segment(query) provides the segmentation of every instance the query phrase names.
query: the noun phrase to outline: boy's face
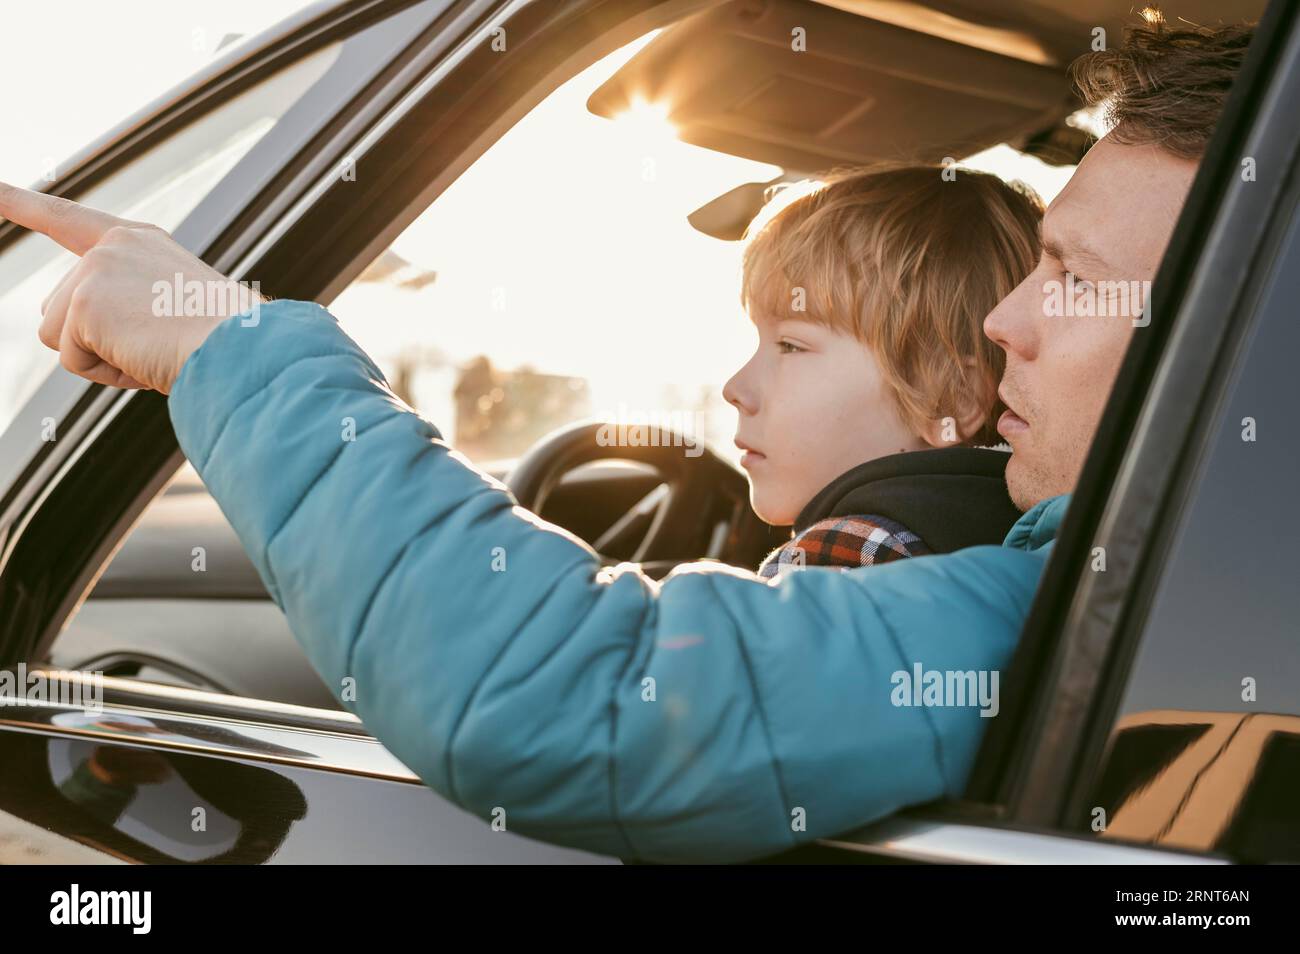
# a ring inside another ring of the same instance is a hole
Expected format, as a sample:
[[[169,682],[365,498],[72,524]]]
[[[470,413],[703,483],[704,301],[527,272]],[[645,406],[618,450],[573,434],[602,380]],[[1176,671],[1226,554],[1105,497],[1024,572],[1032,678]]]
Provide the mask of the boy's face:
[[[747,451],[741,462],[749,475],[752,507],[763,521],[775,525],[791,525],[804,506],[829,482],[851,468],[877,457],[929,446],[903,423],[871,352],[856,338],[808,321],[778,320],[756,311],[751,315],[760,337],[755,355],[725,384],[722,396],[740,412],[735,443]]]

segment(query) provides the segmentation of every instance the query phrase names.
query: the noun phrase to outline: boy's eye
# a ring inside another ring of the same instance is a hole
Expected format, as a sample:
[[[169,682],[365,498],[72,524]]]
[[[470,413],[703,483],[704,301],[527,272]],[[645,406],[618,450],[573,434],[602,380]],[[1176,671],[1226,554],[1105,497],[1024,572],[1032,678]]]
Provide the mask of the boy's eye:
[[[784,340],[780,340],[776,343],[781,354],[787,354],[805,351],[805,349],[791,342]]]

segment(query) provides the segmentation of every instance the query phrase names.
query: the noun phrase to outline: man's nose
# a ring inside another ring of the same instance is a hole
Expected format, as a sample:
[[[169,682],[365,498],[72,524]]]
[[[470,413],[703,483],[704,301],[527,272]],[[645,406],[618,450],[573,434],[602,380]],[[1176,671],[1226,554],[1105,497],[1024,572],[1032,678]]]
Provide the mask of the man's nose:
[[[1035,275],[1030,275],[993,309],[986,318],[983,326],[985,335],[1007,353],[1026,360],[1033,359],[1044,319],[1040,296],[1035,294]]]

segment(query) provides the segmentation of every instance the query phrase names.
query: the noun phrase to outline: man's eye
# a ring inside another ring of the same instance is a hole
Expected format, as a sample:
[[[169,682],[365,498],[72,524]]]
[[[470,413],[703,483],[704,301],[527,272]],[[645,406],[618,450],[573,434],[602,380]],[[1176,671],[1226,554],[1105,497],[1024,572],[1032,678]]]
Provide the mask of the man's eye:
[[[1091,281],[1083,278],[1077,275],[1073,275],[1074,284],[1074,288],[1076,295],[1085,293],[1090,294],[1095,290],[1095,284]]]
[[[788,341],[782,340],[777,342],[778,348],[782,354],[787,354],[801,352],[806,350]]]

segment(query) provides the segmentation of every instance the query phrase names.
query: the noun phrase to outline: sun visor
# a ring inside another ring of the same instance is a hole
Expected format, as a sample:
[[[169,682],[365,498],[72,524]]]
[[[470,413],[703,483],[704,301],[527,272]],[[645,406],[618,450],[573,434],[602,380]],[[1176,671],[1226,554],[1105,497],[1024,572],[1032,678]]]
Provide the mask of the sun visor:
[[[588,110],[611,119],[642,101],[659,105],[685,142],[791,169],[815,170],[880,159],[940,162],[946,156],[959,158],[1000,142],[1015,143],[1056,124],[1074,108],[1061,66],[1029,62],[804,0],[744,0],[700,13],[663,32],[591,95]]]

